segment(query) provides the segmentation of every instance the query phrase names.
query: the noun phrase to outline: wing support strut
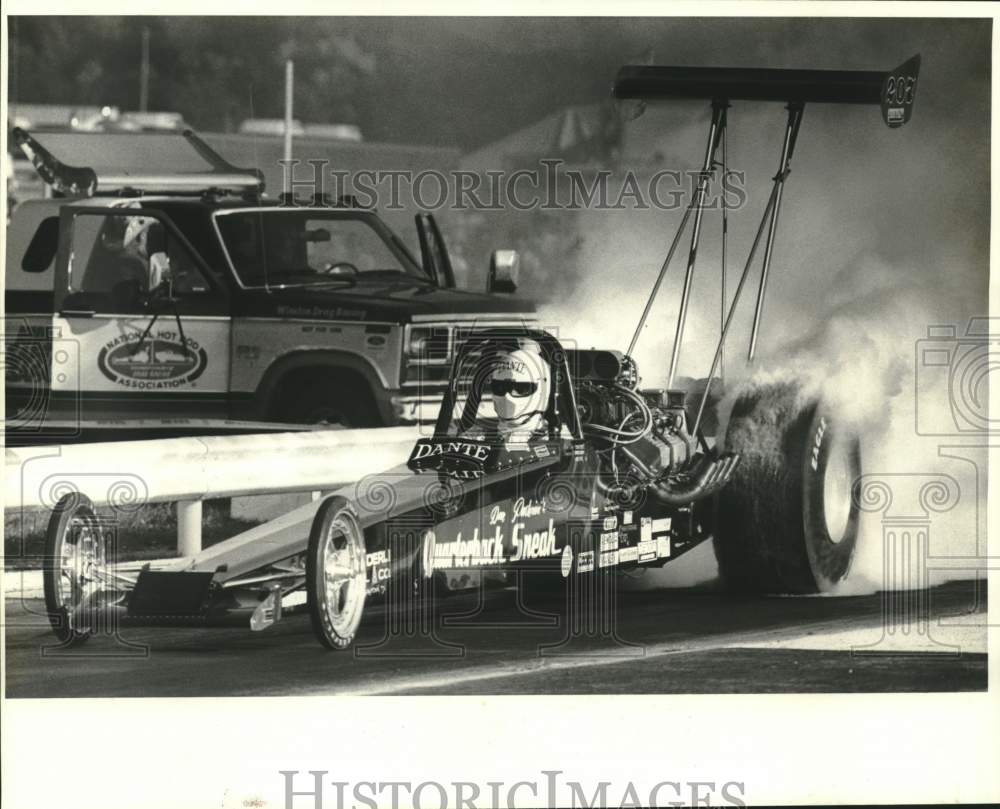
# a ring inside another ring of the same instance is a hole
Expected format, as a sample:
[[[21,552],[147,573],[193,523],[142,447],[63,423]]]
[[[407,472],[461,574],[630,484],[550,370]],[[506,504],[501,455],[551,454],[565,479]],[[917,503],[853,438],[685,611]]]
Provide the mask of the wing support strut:
[[[709,184],[714,174],[715,158],[726,124],[726,111],[729,105],[725,100],[712,101],[712,115],[705,155],[695,191],[679,225],[645,306],[644,310],[629,345],[628,354],[632,353],[644,327],[654,301],[690,218],[694,213],[694,222],[685,278],[670,369],[670,384],[673,379],[679,354],[680,340],[683,332],[700,235],[701,223]]]
[[[694,193],[675,234],[626,353],[632,353],[638,341],[660,287],[676,251],[684,231],[693,213],[693,226],[686,270],[683,284],[667,382],[668,389],[673,385],[676,375],[687,315],[704,211],[710,182],[718,165],[715,156],[726,135],[728,101],[716,98],[712,103],[712,115],[705,156]],[[777,174],[773,178],[773,187],[762,220],[728,316],[724,320],[719,344],[709,377],[709,384],[719,365],[722,349],[735,308],[742,291],[746,275],[756,251],[765,225],[767,230],[762,268],[748,350],[748,361],[753,362],[771,261],[773,254],[784,184],[791,170],[790,166],[802,120],[804,109],[804,102],[790,102],[786,108],[788,115]],[[703,408],[710,386],[706,386],[699,414]],[[728,154],[723,163],[723,172],[728,171]]]
[[[714,376],[720,364],[725,341],[731,327],[735,312],[766,226],[767,237],[748,354],[748,362],[753,360],[770,262],[771,260],[784,183],[791,171],[790,165],[805,106],[800,102],[793,102],[787,106],[788,116],[778,172],[773,178],[771,191],[724,323],[703,394],[701,398],[692,433],[696,435],[702,419]]]

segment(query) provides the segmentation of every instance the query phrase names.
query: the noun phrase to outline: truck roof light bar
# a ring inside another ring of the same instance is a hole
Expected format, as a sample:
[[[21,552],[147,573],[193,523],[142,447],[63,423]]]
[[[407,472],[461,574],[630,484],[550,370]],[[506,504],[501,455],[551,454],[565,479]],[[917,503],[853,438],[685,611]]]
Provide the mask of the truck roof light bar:
[[[154,137],[175,139],[181,137],[210,168],[206,171],[192,171],[172,173],[150,169],[135,171],[99,171],[89,166],[73,166],[61,161],[26,130],[16,127],[11,132],[14,142],[31,162],[40,176],[57,194],[87,197],[103,195],[119,195],[123,192],[143,194],[161,194],[234,193],[260,195],[264,192],[264,179],[260,170],[237,167],[227,161],[191,130],[180,133],[158,133],[154,136],[142,134],[133,136],[150,140]],[[100,138],[102,133],[79,133],[78,138]]]
[[[52,188],[55,193],[73,196],[93,196],[96,191],[98,182],[96,172],[91,168],[65,165],[40,144],[25,130],[19,127],[13,127],[11,135],[15,143],[32,163],[42,180]]]

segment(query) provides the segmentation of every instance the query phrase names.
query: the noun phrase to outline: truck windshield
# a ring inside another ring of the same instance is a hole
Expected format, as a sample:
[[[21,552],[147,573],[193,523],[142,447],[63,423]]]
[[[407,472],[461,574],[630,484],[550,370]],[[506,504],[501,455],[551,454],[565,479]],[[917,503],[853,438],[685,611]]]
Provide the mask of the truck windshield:
[[[254,209],[217,213],[216,221],[228,254],[241,283],[246,287],[279,287],[350,283],[365,277],[390,279],[395,276],[432,284],[431,279],[411,258],[404,247],[387,227],[370,216],[349,212],[319,211],[307,209]]]

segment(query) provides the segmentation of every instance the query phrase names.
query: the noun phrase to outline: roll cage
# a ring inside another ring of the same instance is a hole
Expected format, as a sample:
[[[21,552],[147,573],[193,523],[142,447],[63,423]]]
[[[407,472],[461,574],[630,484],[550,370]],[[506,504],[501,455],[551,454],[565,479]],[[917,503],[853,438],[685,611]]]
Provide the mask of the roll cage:
[[[534,329],[512,330],[508,328],[479,332],[462,344],[453,361],[449,380],[434,428],[434,439],[448,438],[454,425],[460,434],[472,428],[476,421],[484,386],[494,359],[498,353],[515,349],[521,340],[531,340],[538,344],[544,359],[551,369],[552,381],[545,417],[549,441],[558,438],[564,426],[576,443],[584,440],[566,351],[555,337],[543,331]],[[456,424],[455,409],[463,394],[465,398]],[[463,391],[462,386],[468,384],[468,391]]]

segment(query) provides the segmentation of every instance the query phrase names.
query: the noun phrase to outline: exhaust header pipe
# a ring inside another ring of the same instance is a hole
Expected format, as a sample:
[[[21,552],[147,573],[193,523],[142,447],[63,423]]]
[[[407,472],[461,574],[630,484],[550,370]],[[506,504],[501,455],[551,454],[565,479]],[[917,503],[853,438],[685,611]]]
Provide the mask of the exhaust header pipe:
[[[717,492],[727,484],[741,456],[734,453],[726,453],[713,461],[704,455],[697,459],[689,471],[674,479],[655,482],[648,487],[656,499],[665,505],[680,506],[707,497]]]

